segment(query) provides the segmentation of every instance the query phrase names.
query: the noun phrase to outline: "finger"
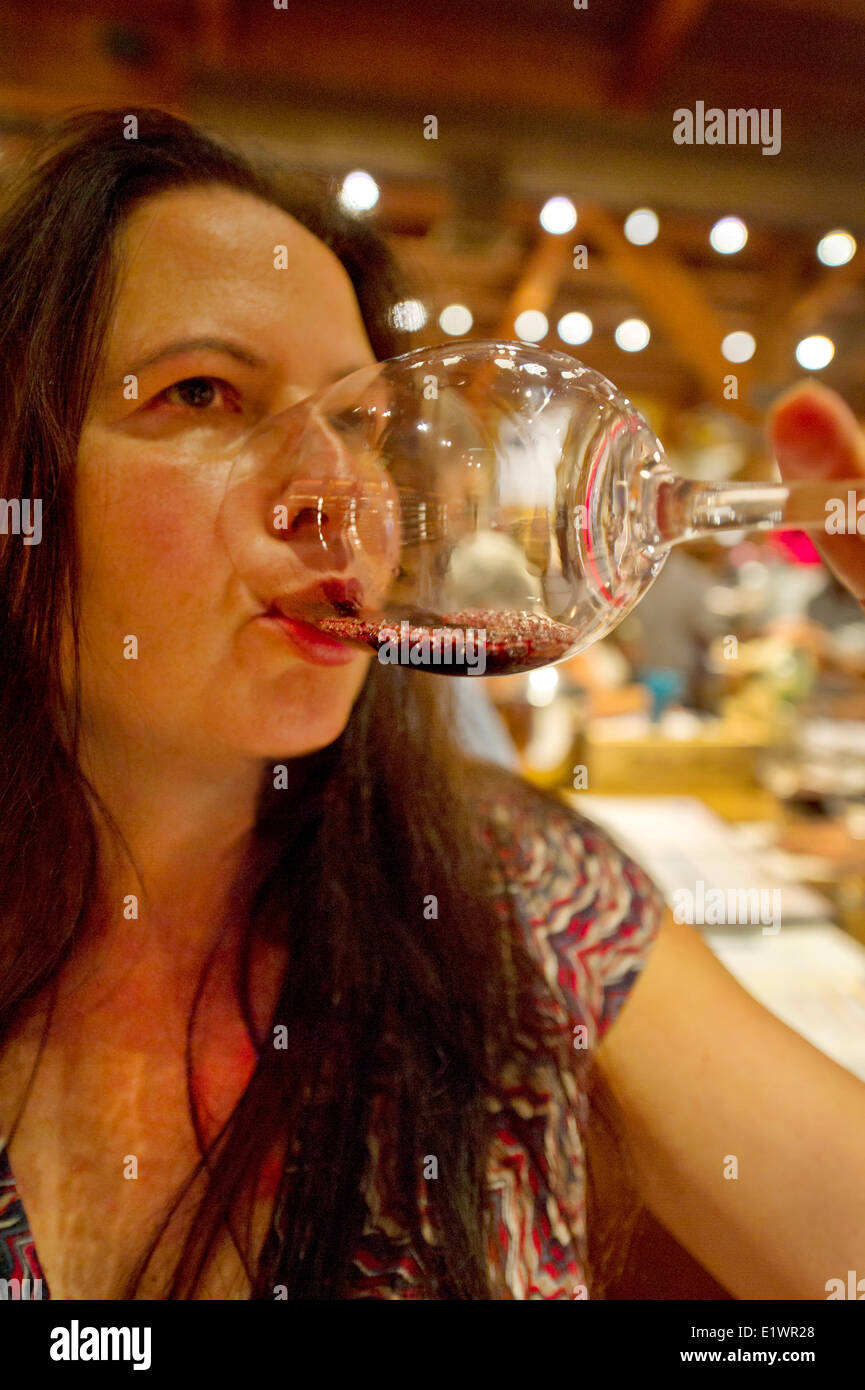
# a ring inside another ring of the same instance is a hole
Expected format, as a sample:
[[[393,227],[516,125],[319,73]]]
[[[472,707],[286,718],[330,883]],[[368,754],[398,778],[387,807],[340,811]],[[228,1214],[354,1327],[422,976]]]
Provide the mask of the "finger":
[[[806,381],[798,383],[774,402],[769,412],[769,435],[782,475],[791,478],[826,477],[847,477],[865,473],[865,436],[849,406],[838,393],[816,382]]]
[[[815,381],[799,382],[774,402],[769,414],[768,431],[770,443],[783,478],[787,480],[814,478],[847,478],[865,475],[865,436],[850,408],[839,394]],[[860,536],[853,534],[830,536],[811,534],[828,565],[860,602],[865,602],[865,544]]]

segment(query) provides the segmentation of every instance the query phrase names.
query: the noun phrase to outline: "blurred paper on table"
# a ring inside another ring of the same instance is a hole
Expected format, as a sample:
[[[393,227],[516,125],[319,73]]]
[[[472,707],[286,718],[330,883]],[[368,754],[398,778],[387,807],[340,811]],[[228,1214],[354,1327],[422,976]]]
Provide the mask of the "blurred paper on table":
[[[672,907],[674,894],[682,889],[705,897],[713,890],[739,893],[780,891],[780,915],[782,924],[824,922],[833,916],[832,906],[820,893],[783,875],[761,855],[742,845],[731,827],[695,797],[605,797],[572,793],[568,799],[572,806],[603,827],[652,875]],[[728,930],[761,933],[760,923],[753,926],[733,924]]]

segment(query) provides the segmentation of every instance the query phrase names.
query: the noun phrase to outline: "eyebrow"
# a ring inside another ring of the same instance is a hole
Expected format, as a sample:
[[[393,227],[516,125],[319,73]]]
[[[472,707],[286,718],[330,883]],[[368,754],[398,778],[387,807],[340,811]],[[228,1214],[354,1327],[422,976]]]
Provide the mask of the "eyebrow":
[[[124,376],[130,373],[135,375],[165,359],[196,351],[209,351],[221,353],[229,356],[249,367],[260,369],[267,365],[266,361],[257,354],[242,345],[227,339],[212,337],[201,337],[180,340],[167,344],[130,366]],[[352,364],[341,368],[328,376],[327,384],[335,382],[369,364]]]
[[[245,347],[229,340],[212,337],[202,337],[175,341],[165,345],[130,366],[129,371],[135,374],[165,359],[194,351],[213,351],[228,355],[251,367],[260,368],[266,365],[263,359]]]

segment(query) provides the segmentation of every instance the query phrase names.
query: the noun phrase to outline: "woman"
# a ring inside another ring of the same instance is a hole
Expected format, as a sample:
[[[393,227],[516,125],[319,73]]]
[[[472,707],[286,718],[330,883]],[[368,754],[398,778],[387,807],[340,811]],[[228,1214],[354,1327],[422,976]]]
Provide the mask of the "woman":
[[[133,139],[124,112],[76,114],[48,137],[11,193],[0,231],[3,496],[44,499],[42,543],[2,538],[2,928],[0,1108],[10,1258],[59,1298],[568,1298],[602,1290],[604,1213],[617,1249],[629,1215],[616,1183],[616,1116],[642,1197],[658,1217],[737,1296],[812,1298],[865,1251],[860,1161],[865,1145],[865,1087],[759,1008],[724,971],[693,929],[673,925],[651,880],[595,827],[507,773],[466,762],[448,743],[449,684],[345,650],[339,663],[293,645],[261,596],[240,582],[216,525],[231,445],[248,428],[355,368],[403,349],[386,316],[400,287],[376,236],[158,111],[142,112]],[[724,1178],[731,1152],[739,1160],[739,1181]]]

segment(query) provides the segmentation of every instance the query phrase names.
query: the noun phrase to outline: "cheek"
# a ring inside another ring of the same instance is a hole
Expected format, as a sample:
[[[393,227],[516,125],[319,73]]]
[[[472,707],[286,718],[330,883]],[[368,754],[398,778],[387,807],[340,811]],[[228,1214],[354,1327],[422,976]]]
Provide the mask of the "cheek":
[[[176,727],[194,727],[201,740],[240,747],[255,756],[295,756],[328,744],[342,732],[364,681],[372,656],[361,651],[350,665],[329,669],[306,662],[256,622],[257,602],[242,583],[223,543],[220,517],[226,476],[192,460],[181,466],[175,457],[156,459],[152,446],[143,461],[141,446],[119,450],[115,441],[112,453],[102,452],[100,467],[90,461],[80,470],[77,519],[82,559],[82,664],[86,698],[94,711],[157,711]],[[137,637],[137,660],[130,662],[127,637]]]
[[[195,606],[211,601],[211,588],[218,574],[224,579],[229,564],[217,530],[222,491],[219,479],[202,473],[200,468],[186,470],[173,459],[170,463],[150,458],[145,466],[126,451],[119,451],[101,467],[85,462],[81,471],[77,499],[77,525],[82,558],[82,597],[95,594],[108,612],[136,614],[147,621],[150,609],[164,623],[164,602],[170,598],[175,616],[178,606]]]

